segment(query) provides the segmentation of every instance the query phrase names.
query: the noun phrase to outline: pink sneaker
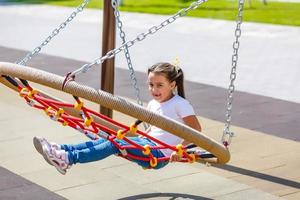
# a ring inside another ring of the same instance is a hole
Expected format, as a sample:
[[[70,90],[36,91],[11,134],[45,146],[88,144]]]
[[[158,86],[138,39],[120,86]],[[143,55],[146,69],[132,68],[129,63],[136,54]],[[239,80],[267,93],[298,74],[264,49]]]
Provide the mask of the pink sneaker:
[[[57,170],[59,172],[64,175],[66,174],[68,168],[70,168],[68,157],[68,153],[67,152],[63,150],[59,150],[50,146],[50,148],[48,144],[44,143],[42,146],[43,153],[42,154],[48,163],[49,163],[54,166]]]
[[[59,144],[55,143],[49,142],[44,138],[39,137],[35,136],[33,139],[33,143],[35,148],[38,152],[39,153],[40,153],[49,164],[52,165],[48,160],[43,153],[43,147],[41,146],[46,145],[50,148],[51,148],[59,150],[61,149]]]

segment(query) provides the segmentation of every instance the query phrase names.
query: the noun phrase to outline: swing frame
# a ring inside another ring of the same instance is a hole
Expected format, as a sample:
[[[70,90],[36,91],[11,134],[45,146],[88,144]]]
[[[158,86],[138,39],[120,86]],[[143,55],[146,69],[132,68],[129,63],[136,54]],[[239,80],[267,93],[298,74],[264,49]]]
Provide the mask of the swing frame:
[[[165,130],[175,135],[193,143],[198,146],[213,154],[216,158],[214,162],[221,164],[227,163],[230,159],[230,154],[227,147],[202,133],[195,130],[187,126],[169,118],[152,112],[141,106],[131,102],[119,96],[115,95],[80,84],[74,81],[70,81],[64,85],[65,78],[54,74],[33,68],[16,64],[4,62],[0,62],[0,74],[11,77],[15,77],[32,82],[64,92],[72,95],[104,106],[110,109],[118,111],[127,115],[145,122]],[[7,80],[2,75],[0,82],[14,90],[19,92],[17,87]],[[78,113],[71,113],[71,115],[78,116]],[[46,93],[45,97],[50,97]],[[41,94],[45,93],[39,91]]]

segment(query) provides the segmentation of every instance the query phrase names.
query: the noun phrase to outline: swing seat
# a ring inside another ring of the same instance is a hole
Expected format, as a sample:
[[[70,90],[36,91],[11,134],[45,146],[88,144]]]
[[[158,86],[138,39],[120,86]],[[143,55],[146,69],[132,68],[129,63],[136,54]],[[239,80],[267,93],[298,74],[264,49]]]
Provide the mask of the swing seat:
[[[126,137],[123,138],[132,145],[137,146],[129,142],[125,135],[131,128],[117,122],[113,124],[111,119],[103,118],[100,114],[85,107],[79,98],[83,98],[111,109],[118,111],[135,118],[165,130],[186,140],[192,142],[197,146],[209,152],[216,157],[215,162],[223,164],[229,161],[230,157],[229,151],[224,145],[189,127],[168,118],[152,112],[141,106],[128,101],[121,97],[117,96],[79,84],[74,81],[68,82],[62,90],[64,78],[60,76],[40,70],[11,63],[0,62],[0,81],[7,86],[16,91],[26,100],[29,105],[44,110],[46,114],[63,125],[67,125],[78,130],[93,139],[104,137],[108,139],[112,137],[117,137],[118,133]],[[61,91],[71,94],[75,97],[76,103],[70,104],[62,102],[40,91],[35,90],[28,85],[24,87],[24,81],[21,82],[14,77],[33,82]],[[158,141],[153,138],[149,138],[160,145],[165,145],[157,148],[169,148],[176,152],[181,150]],[[160,160],[153,157],[149,156],[148,160],[154,163]],[[146,134],[138,130],[137,133],[143,136],[147,136]],[[185,151],[185,158],[189,158],[189,154]],[[144,151],[145,147],[137,147]],[[38,105],[32,102],[38,102]]]

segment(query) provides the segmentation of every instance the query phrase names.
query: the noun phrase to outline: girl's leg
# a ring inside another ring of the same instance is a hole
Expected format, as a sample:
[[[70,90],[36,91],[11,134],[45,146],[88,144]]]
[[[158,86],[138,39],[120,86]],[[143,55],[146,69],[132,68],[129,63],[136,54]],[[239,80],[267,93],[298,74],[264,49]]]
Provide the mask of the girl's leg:
[[[155,143],[154,143],[147,139],[138,137],[131,137],[130,140],[142,146],[146,145],[147,144],[151,146],[155,146]],[[148,158],[148,156],[144,155],[142,151],[138,149],[127,149],[127,152],[133,155],[140,157],[144,157]],[[149,161],[145,161],[133,159],[130,160],[145,168],[149,168],[150,167],[150,163]],[[155,149],[150,151],[152,153],[154,157],[158,158],[165,157],[165,155],[159,150]],[[168,163],[168,161],[160,161],[162,162],[158,162],[157,166],[153,168],[155,169],[159,169],[167,165]],[[116,141],[121,145],[128,145],[128,143],[122,140],[123,141]]]
[[[91,162],[101,160],[111,155],[115,154],[119,154],[120,152],[110,141],[104,140],[105,141],[101,140],[102,141],[91,141],[91,143],[88,142],[80,144],[79,147],[84,147],[84,144],[86,144],[86,148],[80,149],[65,150],[68,152],[68,157],[70,164],[83,163]]]
[[[107,141],[106,139],[100,138],[96,140],[93,140],[77,144],[62,144],[60,145],[62,150],[69,151],[80,150],[88,148],[92,148],[94,146],[98,145]]]
[[[34,140],[41,148],[41,153],[46,161],[51,165],[52,165],[62,174],[66,174],[67,170],[72,164],[81,163],[91,162],[93,161],[100,160],[109,156],[116,153],[120,153],[118,149],[110,142],[105,140],[100,140],[87,142],[76,145],[64,145],[60,146],[65,148],[59,149],[52,145],[45,139],[40,139],[35,137]]]
[[[84,163],[96,161],[101,160],[111,155],[115,154],[119,154],[121,153],[117,147],[109,141],[102,139],[98,139],[100,140],[86,142],[75,145],[62,145],[64,152],[67,152],[68,162],[69,165],[80,163]],[[154,143],[147,139],[136,137],[132,137],[131,140],[138,144],[142,146],[149,144],[150,146],[154,146]],[[136,156],[141,157],[148,157],[143,154],[141,150],[137,149],[128,149],[127,152]],[[132,161],[145,168],[151,167],[148,161],[143,161],[139,160],[131,159]],[[164,157],[164,154],[159,150],[151,150],[151,152],[156,158]],[[159,162],[154,169],[158,169],[163,167],[168,164],[168,161]],[[121,146],[129,144],[122,140],[116,140]]]

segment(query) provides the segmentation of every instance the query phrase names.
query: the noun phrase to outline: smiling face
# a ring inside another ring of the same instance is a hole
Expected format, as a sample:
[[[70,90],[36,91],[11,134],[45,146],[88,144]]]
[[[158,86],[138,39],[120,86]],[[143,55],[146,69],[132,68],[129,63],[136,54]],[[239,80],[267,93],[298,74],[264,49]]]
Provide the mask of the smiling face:
[[[171,82],[161,73],[156,73],[150,72],[148,75],[148,88],[151,94],[155,100],[161,103],[166,101],[170,99],[174,96],[172,92],[176,85],[175,81]]]

